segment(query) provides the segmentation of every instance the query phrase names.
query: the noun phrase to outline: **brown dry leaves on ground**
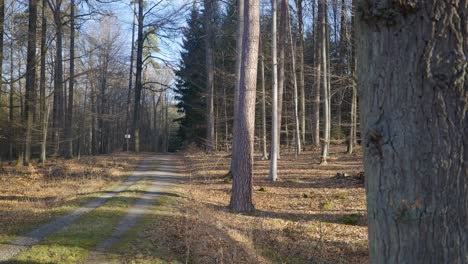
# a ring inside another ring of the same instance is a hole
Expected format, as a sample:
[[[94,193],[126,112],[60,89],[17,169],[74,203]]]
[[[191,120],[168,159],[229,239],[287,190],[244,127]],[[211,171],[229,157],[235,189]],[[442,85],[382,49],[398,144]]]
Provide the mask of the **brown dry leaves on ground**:
[[[229,169],[230,155],[226,153],[205,154],[201,151],[194,149],[186,153],[186,160],[188,179],[178,187],[184,199],[178,199],[177,216],[162,220],[153,234],[159,237],[164,233],[164,244],[172,248],[179,256],[183,255],[193,263],[368,263],[367,242],[367,222],[364,186],[360,181],[352,177],[341,179],[334,177],[338,173],[345,173],[355,175],[362,171],[361,153],[351,155],[345,154],[345,147],[334,145],[328,165],[319,166],[319,151],[309,151],[304,153],[296,160],[292,154],[283,154],[279,163],[280,181],[272,183],[267,180],[270,161],[261,161],[259,156],[255,156],[254,196],[255,212],[251,214],[235,214],[226,207],[229,203],[231,184],[225,176]]]
[[[10,240],[14,234],[25,231],[40,223],[47,221],[51,218],[68,212],[83,204],[90,199],[99,196],[101,192],[111,184],[120,180],[133,170],[139,161],[139,157],[128,154],[120,153],[112,155],[89,157],[84,157],[80,159],[66,160],[62,159],[50,160],[44,165],[37,164],[27,167],[3,164],[3,169],[0,173],[0,241]],[[66,203],[67,207],[61,207]]]

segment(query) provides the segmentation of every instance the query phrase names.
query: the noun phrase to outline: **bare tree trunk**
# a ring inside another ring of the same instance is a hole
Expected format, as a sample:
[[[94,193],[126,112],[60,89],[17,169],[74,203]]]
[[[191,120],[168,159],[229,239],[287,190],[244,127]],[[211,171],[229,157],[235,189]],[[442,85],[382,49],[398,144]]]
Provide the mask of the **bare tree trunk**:
[[[214,86],[214,69],[213,46],[213,31],[212,27],[213,9],[213,0],[204,0],[204,4],[205,10],[204,9],[205,35],[205,53],[206,74],[207,112],[207,120],[206,143],[206,151],[210,152],[214,151],[214,147],[213,143],[214,139]]]
[[[347,148],[347,152],[348,154],[352,154],[356,135],[357,109],[357,95],[356,76],[354,71],[353,70],[352,77],[352,98],[351,105],[350,118],[351,122],[350,126],[348,144]]]
[[[143,0],[138,0],[138,22],[137,45],[136,72],[135,96],[134,107],[133,129],[134,133],[134,149],[137,154],[140,150],[140,106],[142,86],[142,78],[143,58],[142,60],[143,52],[143,45],[144,41],[143,36],[143,26],[144,20],[143,11],[144,7],[143,4]]]
[[[254,139],[255,117],[256,86],[257,78],[259,35],[260,28],[259,23],[259,0],[245,0],[244,19],[249,22],[244,24],[243,51],[241,69],[240,88],[239,93],[238,118],[236,133],[234,136],[235,146],[233,152],[237,152],[237,158],[233,160],[234,164],[232,173],[233,175],[233,184],[230,205],[235,212],[248,212],[255,209],[252,202],[253,182],[253,145]]]
[[[37,9],[37,0],[29,0],[29,4],[28,9],[29,13],[27,49],[26,81],[25,96],[25,107],[26,135],[24,152],[23,159],[23,165],[27,166],[30,164],[31,150],[32,133],[33,125],[33,112],[35,105],[34,99],[36,80],[36,53]]]
[[[47,155],[46,157],[47,151],[47,132],[49,120],[50,105],[47,108],[47,111],[44,116],[44,120],[42,123],[42,134],[41,151],[41,155],[40,159],[42,164],[44,165],[46,161]]]
[[[357,6],[357,35],[358,81],[363,137],[369,231],[370,263],[468,263],[467,213],[468,203],[467,177],[468,173],[468,87],[467,78],[468,66],[466,58],[468,29],[466,1],[447,0],[439,1],[360,1]]]
[[[261,76],[262,98],[262,160],[266,160],[268,159],[267,146],[266,125],[266,103],[265,82],[264,63],[264,59],[261,36],[260,38],[260,58]]]
[[[153,115],[154,119],[153,121],[154,133],[153,138],[154,136],[154,144],[153,148],[154,152],[158,152],[159,136],[158,122],[159,123],[157,116],[158,115],[157,110],[161,97],[162,96],[158,96],[158,98],[156,101],[156,93],[154,93],[153,96]]]
[[[41,21],[40,57],[40,82],[39,86],[40,94],[40,123],[42,124],[41,128],[42,138],[43,138],[41,148],[41,162],[44,164],[46,160],[46,147],[45,142],[47,138],[47,132],[44,128],[48,126],[46,124],[45,126],[46,114],[46,58],[47,48],[46,44],[47,32],[47,18],[46,11],[47,5],[46,0],[42,0]],[[48,112],[47,114],[47,120],[48,118]]]
[[[357,116],[357,78],[356,73],[357,63],[355,41],[355,34],[356,30],[355,21],[355,5],[353,0],[352,10],[351,25],[352,25],[351,30],[351,46],[349,54],[350,59],[349,60],[350,64],[348,68],[349,68],[351,72],[352,82],[352,94],[350,114],[350,127],[347,151],[348,154],[352,154],[354,150],[353,150],[356,143]]]
[[[320,59],[321,67],[323,70],[322,76],[318,77],[322,79],[323,101],[323,117],[324,121],[323,134],[322,148],[321,155],[321,164],[327,164],[327,159],[329,154],[330,132],[330,126],[331,122],[330,117],[330,98],[328,81],[327,44],[327,15],[326,17],[327,5],[326,0],[319,0],[319,16],[321,13],[320,30],[320,47],[321,57]]]
[[[321,73],[322,69],[321,64],[321,51],[320,53],[321,46],[321,42],[320,44],[322,14],[319,12],[317,12],[317,20],[313,22],[315,22],[314,38],[315,44],[314,50],[315,50],[314,62],[316,70],[316,85],[313,91],[312,100],[312,136],[312,146],[316,147],[320,146],[320,107]],[[315,0],[312,1],[313,8],[312,13],[314,18]]]
[[[236,50],[235,73],[235,79],[234,96],[233,129],[233,138],[236,133],[236,124],[238,117],[238,112],[239,90],[241,70],[242,57],[243,45],[243,41],[244,33],[243,35],[244,27],[244,0],[237,0],[237,21],[236,44]],[[232,151],[232,154],[230,170],[232,175],[233,168],[237,153]],[[234,150],[235,146],[235,143],[233,139],[232,143],[232,150]]]
[[[349,63],[350,57],[347,61],[347,50],[349,46],[348,37],[348,31],[347,26],[348,28],[347,13],[347,5],[345,0],[341,0],[340,37],[340,43],[339,52],[340,60],[339,64],[340,74],[340,87],[337,93],[337,126],[340,132],[342,131],[342,105],[344,98],[347,82],[346,76],[350,72],[346,70],[349,69]]]
[[[283,104],[283,99],[285,76],[285,56],[287,27],[286,16],[288,1],[286,0],[281,0],[281,9],[279,27],[279,58],[278,81],[278,144],[277,148],[278,152],[278,159],[280,159],[281,137],[282,114]]]
[[[303,13],[302,0],[296,0],[297,12],[298,19],[299,39],[298,55],[299,57],[299,76],[300,102],[300,109],[301,129],[302,143],[305,144],[306,138],[306,99],[305,88],[304,65],[304,44]]]
[[[165,98],[165,116],[164,121],[165,119],[164,136],[165,134],[164,143],[164,152],[168,152],[169,140],[169,131],[168,126],[169,128],[168,114],[169,104],[168,99],[167,92],[164,94]]]
[[[56,147],[55,151],[58,155],[60,147],[60,143],[62,139],[62,130],[65,124],[65,111],[64,104],[65,106],[63,83],[63,57],[62,53],[63,47],[62,48],[63,25],[62,19],[61,17],[62,13],[61,8],[62,0],[55,0],[55,4],[51,2],[54,0],[49,0],[48,2],[51,9],[53,13],[54,23],[56,28],[56,32],[55,36],[56,40],[55,68],[54,73],[54,112],[53,110],[54,118],[54,123]]]
[[[66,145],[64,146],[65,152],[65,158],[73,158],[73,132],[72,128],[73,120],[73,106],[74,88],[75,76],[74,78],[75,70],[75,64],[74,60],[75,54],[75,0],[70,0],[70,9],[71,7],[70,16],[70,57],[69,74],[70,72],[69,80],[67,116],[65,132],[66,136]]]
[[[133,4],[133,13],[132,32],[131,45],[130,64],[129,81],[128,86],[126,116],[125,122],[126,126],[126,134],[130,134],[130,125],[131,103],[131,98],[133,79],[134,58],[135,42],[135,35],[136,13],[136,1],[134,1]],[[128,145],[127,143],[127,149],[126,149],[128,152]]]
[[[13,80],[14,72],[14,40],[15,39],[11,38],[10,45],[10,82],[9,105],[9,126],[10,124],[9,133],[9,159],[13,161],[14,151],[14,115],[14,94],[15,89]],[[13,21],[10,26],[10,34],[12,37],[15,33],[15,27]],[[15,1],[12,1],[11,6],[11,10],[15,10]]]
[[[291,58],[292,76],[293,82],[294,114],[294,124],[295,130],[294,128],[295,151],[295,155],[296,159],[301,152],[301,138],[299,118],[298,101],[298,88],[296,74],[296,67],[294,45],[289,15],[289,5],[286,5],[287,10],[286,11],[286,19],[288,30],[290,45]]]
[[[278,180],[277,171],[277,167],[279,138],[278,133],[279,132],[278,125],[278,77],[277,48],[277,0],[272,0],[272,40],[271,54],[272,58],[272,122],[271,120],[272,127],[271,129],[272,133],[271,135],[270,164],[269,180],[274,181]]]
[[[91,122],[91,152],[93,155],[97,154],[97,140],[96,133],[97,113],[98,113],[97,108],[97,102],[96,89],[95,85],[91,82],[91,92],[90,96],[91,100],[91,111],[92,115]]]
[[[109,112],[107,88],[107,76],[109,60],[108,56],[108,51],[104,50],[102,55],[102,59],[100,67],[101,67],[100,86],[101,87],[100,92],[100,97],[101,105],[99,113],[98,125],[100,133],[100,154],[104,154],[109,152],[109,146],[108,123],[106,116],[108,116]]]
[[[223,85],[223,101],[224,117],[225,135],[225,143],[224,141],[226,151],[229,151],[228,144],[229,146],[229,132],[228,117],[227,104],[227,100],[226,85]],[[224,67],[224,55],[223,57],[223,69]]]

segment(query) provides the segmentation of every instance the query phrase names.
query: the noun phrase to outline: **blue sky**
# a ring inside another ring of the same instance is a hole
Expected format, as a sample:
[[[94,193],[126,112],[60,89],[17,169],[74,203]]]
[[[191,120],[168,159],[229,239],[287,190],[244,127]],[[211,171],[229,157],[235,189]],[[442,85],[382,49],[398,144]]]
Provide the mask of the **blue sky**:
[[[165,61],[173,67],[177,65],[179,61],[182,41],[181,30],[174,30],[174,33],[171,32],[170,38],[158,38],[159,43],[158,43],[160,51],[155,55],[161,58],[159,62]],[[123,0],[109,5],[108,7],[119,19],[124,37],[123,38],[129,42],[125,45],[129,47],[131,43],[132,13],[132,7],[129,1]],[[147,23],[163,17],[184,5],[190,7],[192,0],[163,0],[159,7],[153,9],[152,15],[146,18],[145,23]],[[184,26],[187,12],[183,12],[175,18],[176,21],[175,26],[180,27]],[[147,7],[151,6],[156,2],[160,1],[147,1]],[[162,34],[167,35],[167,32],[161,32]],[[128,52],[130,53],[130,47]]]

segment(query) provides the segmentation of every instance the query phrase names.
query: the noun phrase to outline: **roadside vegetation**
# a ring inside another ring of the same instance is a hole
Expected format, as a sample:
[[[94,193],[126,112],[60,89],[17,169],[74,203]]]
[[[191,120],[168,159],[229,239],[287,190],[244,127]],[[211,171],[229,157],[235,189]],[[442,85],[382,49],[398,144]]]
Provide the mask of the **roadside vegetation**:
[[[44,165],[38,164],[33,164],[27,168],[14,166],[16,164],[3,164],[3,168],[0,173],[0,183],[2,190],[0,197],[0,243],[11,241],[16,235],[21,234],[33,229],[43,223],[48,222],[55,218],[69,213],[90,201],[102,192],[115,186],[129,175],[139,162],[140,157],[133,154],[119,153],[114,155],[88,156],[71,160],[60,159],[50,160]]]

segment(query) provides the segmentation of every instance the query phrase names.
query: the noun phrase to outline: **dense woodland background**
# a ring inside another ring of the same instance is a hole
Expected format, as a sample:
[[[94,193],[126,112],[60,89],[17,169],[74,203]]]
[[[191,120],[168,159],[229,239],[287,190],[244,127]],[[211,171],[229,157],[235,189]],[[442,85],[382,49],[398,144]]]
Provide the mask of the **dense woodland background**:
[[[34,76],[34,85],[27,85],[28,20],[29,16],[28,3],[20,1],[5,1],[3,16],[2,88],[0,96],[1,140],[1,157],[5,159],[23,161],[26,144],[30,146],[32,158],[43,159],[51,155],[74,156],[109,153],[118,150],[126,150],[125,134],[131,134],[129,149],[135,149],[134,136],[135,100],[138,100],[142,151],[174,151],[192,143],[205,147],[212,146],[214,150],[227,150],[231,148],[233,124],[237,20],[236,1],[224,2],[213,1],[210,14],[206,14],[203,3],[182,3],[176,8],[170,9],[162,4],[149,10],[153,3],[144,3],[145,16],[143,34],[141,83],[136,85],[138,42],[138,3],[128,3],[128,11],[135,10],[134,25],[123,25],[108,8],[113,3],[98,2],[73,2],[48,0],[36,2],[37,22],[35,31]],[[325,2],[321,14],[316,1],[288,1],[290,24],[282,23],[282,36],[291,31],[291,37],[280,38],[281,70],[279,83],[284,83],[284,91],[282,95],[281,141],[285,148],[294,149],[296,130],[300,135],[301,149],[319,145],[325,116],[319,114],[326,97],[322,94],[319,98],[320,84],[318,75],[325,75],[319,68],[317,47],[322,43],[318,20],[320,14],[326,19],[324,40],[327,60],[326,64],[331,112],[331,139],[335,142],[355,142],[357,129],[352,130],[357,122],[353,117],[353,89],[352,8],[351,1],[335,1]],[[271,130],[271,4],[263,0],[261,8],[261,42],[258,80],[255,142],[257,150],[267,152],[270,144]],[[163,41],[177,43],[182,36],[182,51],[179,62],[175,64],[159,56],[158,42]],[[207,37],[212,55],[212,69],[206,69]],[[207,76],[212,75],[212,90],[207,90]],[[142,86],[140,99],[135,99],[136,86]],[[28,125],[29,110],[32,117],[32,124]],[[186,22],[180,18],[179,14],[186,14]],[[206,33],[208,15],[210,34]],[[150,12],[160,8],[158,16]],[[173,25],[184,26],[175,30]],[[134,44],[128,43],[131,37]]]

